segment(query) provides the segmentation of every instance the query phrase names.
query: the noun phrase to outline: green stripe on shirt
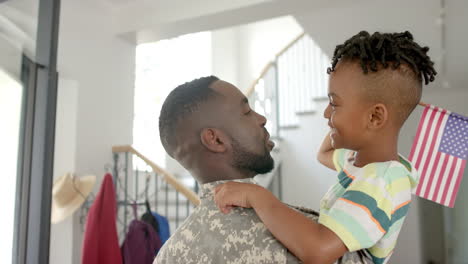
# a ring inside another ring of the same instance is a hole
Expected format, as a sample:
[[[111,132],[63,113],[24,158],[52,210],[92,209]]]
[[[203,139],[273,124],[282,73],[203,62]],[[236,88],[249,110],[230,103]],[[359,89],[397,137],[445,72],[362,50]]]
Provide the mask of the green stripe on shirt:
[[[367,208],[372,215],[373,218],[379,222],[381,226],[386,232],[390,226],[391,222],[389,218],[385,212],[377,206],[377,203],[375,199],[364,192],[351,190],[346,192],[342,197],[343,198],[361,205]]]

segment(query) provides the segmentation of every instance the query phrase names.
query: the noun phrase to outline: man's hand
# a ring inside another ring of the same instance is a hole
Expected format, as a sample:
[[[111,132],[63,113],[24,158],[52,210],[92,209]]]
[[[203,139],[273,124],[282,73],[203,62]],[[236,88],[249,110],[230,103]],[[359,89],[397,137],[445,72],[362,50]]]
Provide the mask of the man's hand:
[[[263,188],[257,185],[253,184],[234,182],[228,182],[223,184],[222,184],[215,187],[215,191],[214,200],[216,204],[222,213],[226,214],[230,212],[232,207],[238,206],[236,207],[252,208],[250,197],[255,197]]]

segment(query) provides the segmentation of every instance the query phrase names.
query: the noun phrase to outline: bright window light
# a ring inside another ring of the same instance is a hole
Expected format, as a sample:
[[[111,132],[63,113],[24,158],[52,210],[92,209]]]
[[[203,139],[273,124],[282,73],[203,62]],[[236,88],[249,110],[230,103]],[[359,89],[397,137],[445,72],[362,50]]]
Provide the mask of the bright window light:
[[[212,65],[211,32],[202,32],[181,36],[173,39],[165,40],[154,43],[141,44],[137,46],[136,53],[136,79],[134,103],[134,112],[133,143],[136,148],[153,161],[159,165],[165,167],[166,165],[166,153],[162,146],[159,136],[158,120],[161,107],[169,92],[179,85],[196,78],[207,76],[212,74]],[[140,170],[145,169],[145,165],[141,162],[135,159],[134,164]]]
[[[15,200],[17,173],[18,152],[21,114],[22,90],[22,85],[0,68],[0,117],[1,127],[0,146],[2,146],[2,150],[0,153],[0,159],[2,162],[2,184],[0,184],[0,201],[2,201],[2,217],[0,217],[0,234],[2,234],[0,241],[0,263],[12,263],[13,240]]]

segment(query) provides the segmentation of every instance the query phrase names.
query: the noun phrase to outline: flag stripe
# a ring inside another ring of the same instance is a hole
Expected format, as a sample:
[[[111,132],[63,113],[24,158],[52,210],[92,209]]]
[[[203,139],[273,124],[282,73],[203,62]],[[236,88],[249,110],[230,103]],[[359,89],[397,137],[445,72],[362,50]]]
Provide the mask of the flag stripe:
[[[439,148],[445,124],[448,118],[444,109],[440,114],[436,127],[435,135],[434,136],[435,140],[431,143],[431,151],[430,155],[432,156],[430,159],[429,166],[425,172],[425,178],[427,178],[428,184],[427,188],[425,189],[424,196],[429,197],[431,189],[433,193],[433,185],[435,188],[434,179],[439,175],[434,175],[435,167],[439,161],[440,155]],[[443,125],[442,127],[441,129],[441,125]],[[433,154],[438,153],[435,155]]]
[[[415,163],[417,160],[422,154],[422,144],[424,140],[424,136],[428,133],[427,125],[428,127],[430,113],[432,113],[432,108],[426,108],[428,109],[427,114],[424,119],[420,120],[423,124],[421,131],[420,130],[419,141],[418,139],[416,150],[414,154],[415,155],[412,160]]]
[[[442,166],[442,168],[441,170],[443,174],[443,177],[439,177],[439,181],[437,185],[438,187],[436,190],[435,194],[436,196],[435,200],[437,203],[441,203],[441,202],[443,191],[446,185],[447,181],[448,174],[446,170],[449,156],[444,153],[441,153],[443,162],[441,162]]]
[[[454,206],[456,196],[458,192],[459,186],[460,188],[461,179],[463,178],[463,174],[466,163],[466,160],[464,160],[458,159],[458,161],[457,166],[458,164],[460,165],[458,169],[458,171],[456,171],[456,178],[457,176],[455,187],[452,191],[451,194],[451,199],[449,205],[449,207],[453,208]]]
[[[413,158],[415,154],[416,148],[417,150],[416,154],[417,152],[418,154],[421,144],[420,145],[419,142],[420,135],[423,127],[423,122],[420,121],[418,127],[415,139],[414,138],[414,142],[419,143],[417,144],[413,144],[409,157],[409,160],[414,160]],[[430,108],[428,107],[426,107],[423,112],[421,119],[421,120],[425,120],[425,118]]]
[[[418,144],[420,144],[419,148],[420,147],[423,146],[425,142],[426,142],[430,132],[430,129],[427,129],[428,123],[432,121],[430,120],[433,120],[433,116],[434,116],[436,112],[431,109],[431,111],[424,121],[423,130],[421,131],[424,135]],[[417,159],[413,159],[416,161],[415,165],[418,169],[420,167],[421,157],[422,159],[423,155],[425,152],[420,149],[418,150],[416,154],[417,154]]]
[[[453,193],[452,193],[455,183],[457,175],[456,177],[457,166],[458,167],[459,167],[457,158],[452,156],[453,157],[452,166],[450,170],[449,176],[449,180],[448,185],[447,194],[443,203],[444,205],[448,206],[451,199]]]
[[[445,202],[447,198],[447,195],[451,180],[453,174],[450,173],[452,173],[455,166],[454,162],[453,161],[454,157],[448,154],[449,158],[447,162],[447,167],[445,172],[445,176],[443,176],[447,178],[447,180],[445,183],[445,185],[442,197],[441,203],[445,205]]]
[[[422,144],[425,146],[431,146],[424,148],[423,155],[418,157],[418,161],[417,161],[415,166],[419,169],[422,176],[423,181],[421,186],[419,184],[417,194],[420,195],[424,195],[429,180],[426,176],[427,168],[428,164],[433,152],[434,146],[435,141],[433,136],[435,131],[436,126],[431,125],[429,131],[430,132],[426,134]],[[432,112],[429,118],[431,124],[440,114],[436,107]]]
[[[434,166],[432,171],[430,175],[426,174],[426,176],[429,176],[429,182],[428,186],[425,191],[425,196],[429,198],[426,199],[432,199],[431,197],[433,196],[435,189],[436,186],[439,186],[438,181],[443,177],[439,177],[440,170],[443,164],[440,161],[442,153],[441,152],[437,152],[435,156],[436,157],[434,162],[433,165]]]

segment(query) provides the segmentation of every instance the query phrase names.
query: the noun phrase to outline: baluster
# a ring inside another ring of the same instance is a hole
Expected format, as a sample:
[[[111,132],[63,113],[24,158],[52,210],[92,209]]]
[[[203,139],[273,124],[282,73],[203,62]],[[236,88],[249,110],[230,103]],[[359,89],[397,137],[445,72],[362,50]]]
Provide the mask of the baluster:
[[[113,172],[113,177],[114,185],[116,196],[116,201],[120,200],[119,199],[118,193],[118,169],[119,155],[118,153],[114,153],[113,156],[114,161]]]
[[[165,216],[169,219],[168,199],[168,195],[169,187],[167,182],[165,182],[165,214],[166,214]]]
[[[123,204],[124,210],[124,234],[128,233],[127,232],[127,211],[128,193],[128,175],[129,153],[127,152],[125,152],[125,174],[124,193],[124,206]]]
[[[176,193],[176,229],[178,228],[179,224],[179,193],[178,191],[174,192]]]
[[[320,55],[319,51],[320,52],[315,43],[314,42],[313,56],[314,68],[313,68],[315,80],[314,81],[314,92],[318,95],[321,88],[321,82],[320,84],[321,74],[320,70],[321,68],[321,62],[319,57]]]
[[[308,35],[304,36],[304,63],[305,69],[304,67],[305,81],[305,88],[306,106],[308,110],[313,110],[312,106],[311,108],[312,102],[312,90],[313,88],[311,84],[311,80],[312,74],[310,64],[311,64],[310,53],[311,46],[310,43]]]
[[[199,186],[198,181],[195,181],[195,185],[194,189],[195,193],[197,193],[198,195],[199,190]]]
[[[190,204],[188,199],[186,199],[186,217],[188,217],[190,212],[189,213],[190,208]]]
[[[278,176],[277,174],[278,184],[278,196],[281,201],[283,196],[282,193],[282,172],[281,174],[282,168],[282,163],[279,163],[278,168],[278,172],[277,170]]]
[[[280,131],[280,127],[284,124],[284,117],[283,112],[284,102],[282,96],[283,96],[282,85],[282,78],[283,80],[282,71],[280,71],[280,70],[282,66],[282,58],[278,56],[276,66],[276,77],[277,81],[276,86],[277,84],[276,92],[276,96],[278,104],[278,112],[277,110],[278,116],[278,131]]]
[[[279,84],[278,77],[279,79],[278,68],[278,63],[275,63],[274,68],[274,76],[273,80],[274,86],[274,96],[272,102],[272,108],[275,112],[275,134],[278,138],[280,135],[280,107],[279,88]]]
[[[158,186],[159,177],[157,173],[155,172],[154,171],[155,181],[155,205],[154,209],[157,213],[158,211],[158,197],[159,193]]]
[[[138,202],[138,198],[139,186],[138,187],[139,183],[139,176],[138,176],[139,174],[138,167],[136,167],[135,178],[135,196],[134,194],[135,199],[133,199],[137,202]]]

